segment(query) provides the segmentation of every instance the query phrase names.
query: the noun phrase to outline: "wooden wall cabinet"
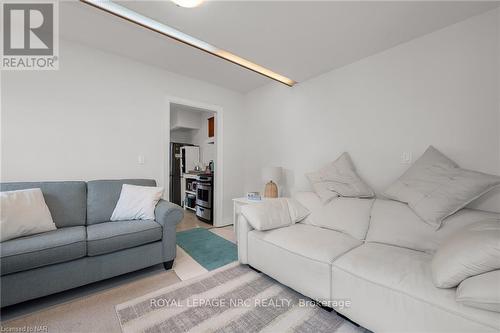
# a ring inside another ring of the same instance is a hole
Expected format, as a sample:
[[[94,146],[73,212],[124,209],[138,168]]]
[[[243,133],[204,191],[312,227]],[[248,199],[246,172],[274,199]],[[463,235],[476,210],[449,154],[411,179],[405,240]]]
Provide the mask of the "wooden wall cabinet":
[[[208,118],[208,136],[209,138],[213,138],[215,134],[215,117],[210,117],[212,118]]]

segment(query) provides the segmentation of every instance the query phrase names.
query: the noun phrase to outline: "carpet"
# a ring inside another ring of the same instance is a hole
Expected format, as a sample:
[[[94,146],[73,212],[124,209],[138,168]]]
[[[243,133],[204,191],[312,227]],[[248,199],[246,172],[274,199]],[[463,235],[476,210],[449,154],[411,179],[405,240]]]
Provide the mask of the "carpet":
[[[228,264],[237,260],[237,248],[235,244],[203,228],[196,228],[190,230],[182,231],[177,233],[177,244],[189,255],[202,266],[209,271],[213,270]]]
[[[356,333],[370,332],[355,325],[333,312],[328,312],[316,305],[307,298],[261,273],[256,272],[245,265],[234,263],[203,275],[151,293],[116,306],[116,312],[123,332],[145,332],[149,333],[172,332],[264,332],[268,333],[285,332],[343,333],[348,332]]]

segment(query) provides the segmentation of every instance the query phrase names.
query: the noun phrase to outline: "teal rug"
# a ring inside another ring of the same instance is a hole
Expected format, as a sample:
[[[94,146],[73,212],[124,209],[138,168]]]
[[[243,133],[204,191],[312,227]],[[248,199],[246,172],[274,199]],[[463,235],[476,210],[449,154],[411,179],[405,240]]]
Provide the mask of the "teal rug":
[[[235,244],[203,228],[196,228],[184,231],[177,232],[177,244],[202,266],[206,269],[210,271],[235,261],[237,260],[237,248]]]

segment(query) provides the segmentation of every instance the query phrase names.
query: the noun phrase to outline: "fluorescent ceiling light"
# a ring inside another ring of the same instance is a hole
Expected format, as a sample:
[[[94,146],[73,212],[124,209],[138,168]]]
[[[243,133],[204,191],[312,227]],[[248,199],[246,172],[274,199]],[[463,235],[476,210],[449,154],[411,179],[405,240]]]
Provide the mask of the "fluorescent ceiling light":
[[[136,24],[176,40],[231,62],[262,75],[292,87],[296,83],[295,81],[245,59],[207,43],[161,23],[127,8],[119,5],[109,0],[80,0],[80,1],[117,16]]]
[[[198,6],[205,0],[172,0],[172,2],[173,2],[179,6],[187,8],[193,8]]]

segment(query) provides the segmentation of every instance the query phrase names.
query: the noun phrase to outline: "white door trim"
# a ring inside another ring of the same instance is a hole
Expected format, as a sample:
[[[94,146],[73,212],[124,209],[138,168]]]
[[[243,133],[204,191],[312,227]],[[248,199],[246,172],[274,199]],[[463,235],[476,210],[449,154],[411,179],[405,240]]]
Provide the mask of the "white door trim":
[[[163,182],[165,190],[164,196],[167,201],[169,197],[170,168],[169,161],[170,137],[170,104],[179,104],[210,111],[215,113],[215,125],[216,151],[214,193],[214,226],[219,227],[228,224],[224,223],[223,212],[223,162],[223,108],[217,105],[212,105],[192,100],[171,96],[166,96],[166,108],[164,113],[163,126],[163,151],[164,155],[163,162]]]

